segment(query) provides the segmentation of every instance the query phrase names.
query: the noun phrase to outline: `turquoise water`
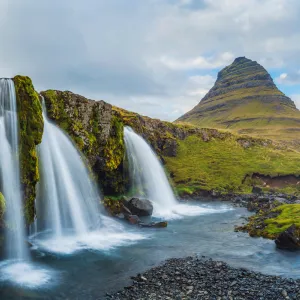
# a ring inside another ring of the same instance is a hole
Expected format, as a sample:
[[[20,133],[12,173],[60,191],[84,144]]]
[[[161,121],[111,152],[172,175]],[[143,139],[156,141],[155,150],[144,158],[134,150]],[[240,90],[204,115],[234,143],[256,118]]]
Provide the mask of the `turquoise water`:
[[[34,263],[41,266],[48,271],[47,280],[42,286],[32,286],[17,284],[8,278],[4,278],[0,283],[0,299],[103,299],[106,293],[118,290],[131,283],[130,277],[159,264],[166,259],[173,257],[182,257],[197,254],[224,261],[236,267],[242,267],[268,274],[273,274],[296,278],[300,278],[300,254],[276,250],[273,241],[257,238],[251,238],[245,233],[234,233],[234,225],[240,224],[245,221],[242,217],[250,214],[243,208],[233,208],[218,202],[197,204],[205,210],[204,215],[186,217],[169,221],[169,226],[164,229],[141,229],[127,225],[129,233],[143,238],[124,242],[118,246],[99,249],[95,247],[88,248],[84,246],[81,250],[68,254],[58,254],[52,253],[40,247],[33,247],[32,252]],[[221,209],[222,213],[215,213]]]

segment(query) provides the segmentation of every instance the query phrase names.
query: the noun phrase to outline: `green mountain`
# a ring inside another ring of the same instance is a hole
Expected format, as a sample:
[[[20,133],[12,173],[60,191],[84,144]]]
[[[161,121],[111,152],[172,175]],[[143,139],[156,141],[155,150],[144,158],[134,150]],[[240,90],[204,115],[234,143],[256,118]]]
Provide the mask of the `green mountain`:
[[[282,93],[276,86],[267,70],[256,62],[244,57],[240,57],[235,59],[233,63],[219,72],[215,84],[195,108],[178,119],[176,122],[187,122],[198,126],[212,128],[225,129],[239,133],[257,136],[296,143],[300,133],[300,113],[293,101]]]

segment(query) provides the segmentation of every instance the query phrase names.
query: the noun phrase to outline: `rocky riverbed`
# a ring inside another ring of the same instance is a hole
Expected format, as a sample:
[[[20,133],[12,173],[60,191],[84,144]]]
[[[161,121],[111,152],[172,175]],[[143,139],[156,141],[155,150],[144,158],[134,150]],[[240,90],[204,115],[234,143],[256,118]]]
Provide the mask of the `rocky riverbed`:
[[[138,274],[137,277],[133,277],[132,285],[126,287],[122,290],[112,295],[107,295],[107,299],[117,300],[122,299],[141,299],[139,300],[160,299],[169,300],[173,299],[226,300],[261,300],[300,299],[300,280],[287,279],[282,277],[276,276],[265,275],[247,270],[242,268],[239,269],[231,267],[224,262],[208,260],[203,257],[186,257],[188,258],[173,259],[167,260],[163,265],[151,269],[143,274]]]

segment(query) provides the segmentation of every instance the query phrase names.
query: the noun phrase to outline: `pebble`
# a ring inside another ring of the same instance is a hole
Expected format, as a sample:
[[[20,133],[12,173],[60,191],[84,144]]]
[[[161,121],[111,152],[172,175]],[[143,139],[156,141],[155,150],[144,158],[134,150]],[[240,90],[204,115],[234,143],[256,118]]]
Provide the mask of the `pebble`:
[[[195,299],[208,300],[251,300],[255,299],[260,300],[279,300],[281,299],[300,300],[300,280],[289,279],[278,276],[274,276],[266,275],[254,272],[241,268],[240,269],[231,267],[224,262],[209,260],[197,257],[186,257],[188,258],[172,259],[168,260],[161,266],[150,269],[142,275],[133,278],[133,282],[131,288],[124,288],[123,290],[113,294],[107,294],[106,299],[117,300],[127,300],[132,299],[137,300],[160,299],[197,300]],[[139,284],[143,280],[143,285]]]

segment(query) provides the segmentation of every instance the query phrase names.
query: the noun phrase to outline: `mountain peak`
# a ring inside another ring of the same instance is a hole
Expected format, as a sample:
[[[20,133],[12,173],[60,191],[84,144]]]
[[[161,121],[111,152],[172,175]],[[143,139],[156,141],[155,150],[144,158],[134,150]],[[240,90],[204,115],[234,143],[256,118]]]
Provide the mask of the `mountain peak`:
[[[276,86],[272,78],[265,68],[255,61],[244,57],[237,57],[230,65],[222,69],[218,74],[217,79],[214,85],[195,108],[176,121],[187,122],[204,127],[219,128],[226,128],[238,131],[240,133],[250,133],[258,130],[262,132],[267,128],[283,123],[287,126],[293,128],[295,124],[300,127],[300,113],[297,109],[293,101],[282,93]]]

